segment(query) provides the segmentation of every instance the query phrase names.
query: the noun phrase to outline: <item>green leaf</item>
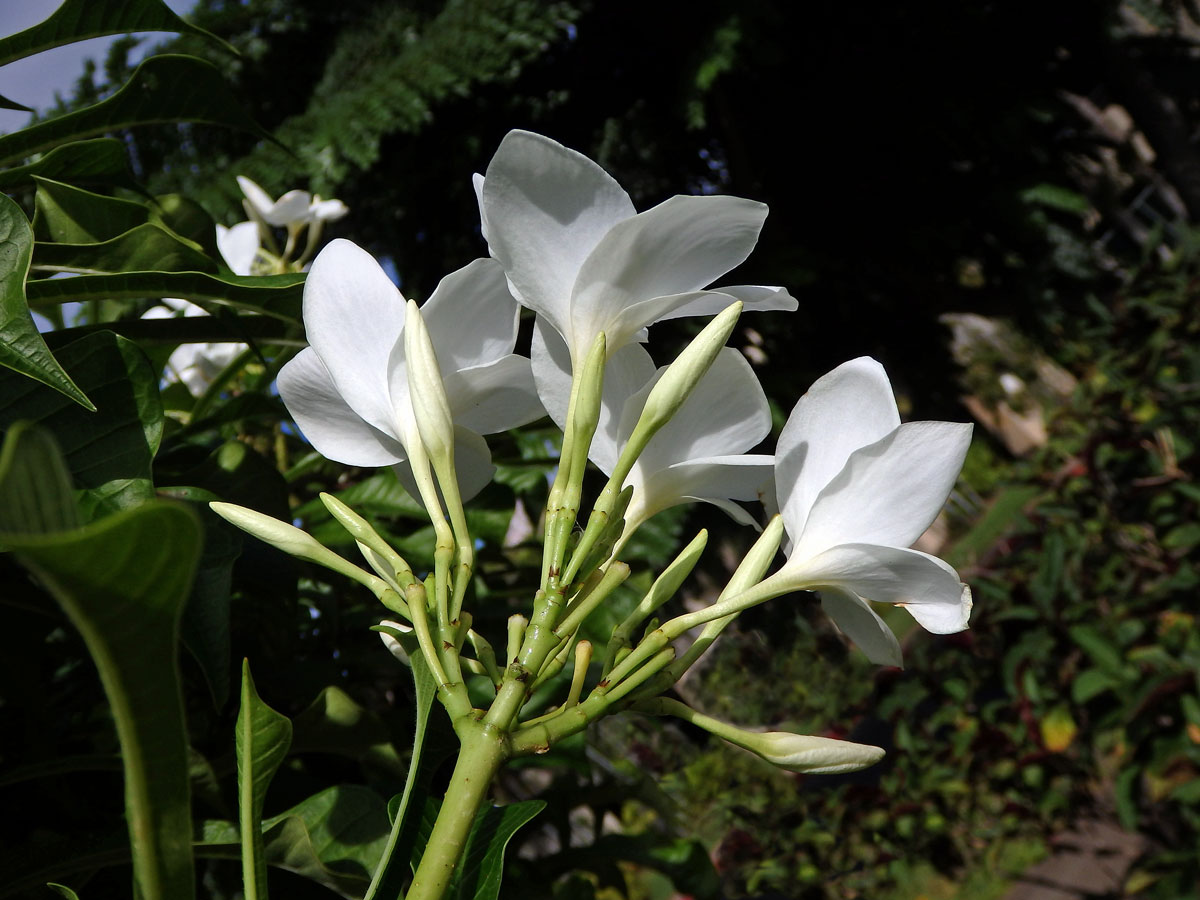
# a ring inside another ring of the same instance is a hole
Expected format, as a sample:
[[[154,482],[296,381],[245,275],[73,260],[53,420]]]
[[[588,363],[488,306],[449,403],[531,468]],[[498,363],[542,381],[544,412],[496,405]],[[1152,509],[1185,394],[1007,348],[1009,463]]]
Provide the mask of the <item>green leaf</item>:
[[[178,272],[216,272],[216,264],[193,243],[182,238],[156,223],[144,223],[110,240],[96,243],[37,243],[34,248],[35,256],[34,266],[41,272],[62,272],[90,274],[155,271]]]
[[[1083,704],[1102,693],[1119,686],[1120,682],[1107,672],[1093,668],[1080,673],[1073,681],[1071,685],[1072,700],[1079,704]]]
[[[175,234],[194,243],[205,251],[211,259],[222,260],[216,242],[216,224],[207,211],[195,201],[177,194],[166,194],[156,197],[157,210],[152,211],[152,217]]]
[[[36,186],[34,231],[35,239],[40,242],[50,241],[79,244],[107,241],[148,222],[150,210],[143,204],[102,195],[44,177],[34,176]]]
[[[409,655],[414,680],[416,717],[413,746],[404,791],[388,803],[387,810],[392,826],[378,866],[363,900],[401,896],[403,881],[410,871],[409,864],[418,841],[418,834],[428,793],[429,779],[436,764],[423,753],[430,712],[437,696],[437,684],[421,653]]]
[[[1086,625],[1076,625],[1069,629],[1071,637],[1087,654],[1100,669],[1112,676],[1120,679],[1125,669],[1123,657],[1118,647],[1101,633],[1097,628]]]
[[[299,322],[304,273],[267,276],[210,275],[198,272],[169,273],[153,271],[94,275],[30,281],[26,287],[29,302],[34,305],[106,299],[183,298],[203,304],[207,302],[252,310],[291,322]]]
[[[81,525],[79,511],[73,495],[70,475],[57,442],[51,432],[26,421],[14,423],[5,436],[0,453],[0,533],[35,534],[73,529]]]
[[[517,831],[535,817],[546,805],[546,801],[538,799],[514,803],[501,807],[492,806],[481,811],[477,817],[467,844],[458,876],[456,896],[461,900],[498,900],[504,866],[504,854],[510,840]]]
[[[194,895],[187,744],[177,660],[179,618],[189,587],[200,543],[199,525],[189,510],[174,503],[151,501],[76,530],[39,535],[6,535],[3,541],[52,594],[81,633],[99,673],[110,704],[122,752],[126,792],[126,813],[133,858],[136,893],[146,900],[186,900]]]
[[[193,122],[234,128],[251,132],[264,139],[273,140],[245,112],[216,68],[203,60],[183,55],[166,54],[147,58],[135,70],[127,83],[110,97],[93,106],[44,121],[0,138],[0,165],[9,164],[68,142],[142,124],[177,122]]]
[[[33,112],[33,109],[3,96],[0,96],[0,108],[23,112]]]
[[[79,900],[78,895],[71,889],[62,885],[54,883],[47,883],[47,887],[69,900]]]
[[[1019,194],[1021,201],[1029,205],[1039,205],[1065,212],[1081,215],[1086,214],[1092,206],[1085,196],[1073,190],[1049,183],[1042,183],[1024,190]]]
[[[291,743],[292,727],[290,720],[264,703],[258,695],[251,675],[249,661],[243,660],[241,702],[235,733],[235,748],[238,764],[239,820],[241,835],[244,894],[247,900],[267,897],[266,863],[262,830],[262,814],[267,788],[273,776],[286,756]]]
[[[236,50],[218,37],[183,20],[160,0],[65,0],[54,13],[41,23],[0,41],[0,65],[56,47],[99,36],[136,32],[169,32],[195,35],[208,39],[236,54]]]
[[[298,752],[321,752],[341,755],[376,766],[397,777],[405,774],[406,768],[392,744],[388,727],[380,717],[359,705],[343,690],[335,685],[324,688],[311,705],[295,717],[294,725],[294,749]]]
[[[203,522],[205,538],[190,596],[184,609],[182,639],[184,646],[197,662],[208,685],[215,709],[223,708],[229,696],[231,643],[230,628],[230,610],[233,567],[243,548],[242,536],[229,527],[206,506],[208,501],[220,499],[217,495],[197,489],[191,496],[185,490],[174,493],[159,489],[159,496],[169,496],[194,502]],[[194,494],[204,494],[203,500]]]
[[[30,164],[0,171],[0,191],[31,181],[36,176],[60,181],[67,180],[73,184],[90,184],[125,188],[135,192],[143,191],[130,170],[125,144],[118,139],[105,137],[75,142],[57,147]]]
[[[34,379],[60,392],[86,409],[95,410],[95,406],[71,379],[48,349],[33,320],[26,300],[25,285],[31,261],[33,237],[28,221],[19,206],[5,195],[0,195],[0,365]]]
[[[76,381],[93,394],[100,412],[87,414],[60,394],[10,372],[0,370],[0,395],[7,399],[0,409],[0,432],[22,419],[40,422],[57,437],[77,489],[81,489],[84,518],[138,504],[154,496],[150,467],[163,430],[163,413],[155,375],[138,346],[109,332],[99,332],[60,348],[59,356]]]

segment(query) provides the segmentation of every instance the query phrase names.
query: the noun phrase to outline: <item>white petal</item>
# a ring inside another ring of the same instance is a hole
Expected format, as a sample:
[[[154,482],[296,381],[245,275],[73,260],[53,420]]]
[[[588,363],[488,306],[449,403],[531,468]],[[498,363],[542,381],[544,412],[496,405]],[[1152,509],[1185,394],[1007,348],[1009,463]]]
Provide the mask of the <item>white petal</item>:
[[[797,403],[779,437],[776,453],[776,479],[779,504],[790,540],[796,541],[803,530],[811,508],[821,490],[842,470],[852,452],[882,438],[899,426],[900,422],[890,383],[881,365],[867,356],[843,364],[817,380]]]
[[[491,480],[496,468],[491,463],[491,455],[486,443],[482,437],[464,428],[455,428],[455,465],[460,495],[463,502],[473,499]],[[420,496],[410,465],[406,460],[393,467],[396,475],[410,496],[419,500]]]
[[[766,205],[737,197],[719,196],[697,197],[675,196],[645,212],[613,225],[590,253],[580,269],[572,291],[572,308],[577,328],[581,314],[598,323],[610,320],[627,307],[651,298],[697,292],[745,260],[754,247],[767,212]],[[648,318],[636,327],[654,321]]]
[[[568,307],[576,273],[596,244],[613,225],[636,214],[630,198],[604,170],[584,156],[542,136],[523,131],[512,131],[503,139],[485,174],[482,192],[482,204],[491,254],[502,263],[521,301],[550,320],[554,327],[568,337]]]
[[[480,227],[481,235],[485,242],[489,240],[488,235],[488,231],[483,204],[483,195],[484,175],[475,172],[472,176],[472,185],[475,193],[480,215]]]
[[[339,239],[328,244],[317,257],[305,283],[303,313],[308,340],[327,368],[337,390],[356,413],[376,428],[399,439],[403,436],[389,387],[389,374],[393,348],[404,346],[402,337],[405,311],[403,298],[372,256],[349,241]]]
[[[321,200],[314,198],[309,210],[309,215],[312,219],[324,222],[336,221],[348,214],[349,208],[341,201],[337,199]]]
[[[238,175],[236,180],[245,198],[260,218],[266,221],[266,216],[273,209],[274,201],[257,183],[246,177]]]
[[[444,277],[428,300],[421,308],[421,313],[430,334],[444,375],[460,369],[490,364],[512,353],[517,337],[519,307],[509,291],[503,269],[496,261],[488,259],[478,259]]]
[[[571,385],[571,359],[565,340],[542,316],[535,317],[531,346],[531,366],[537,392],[548,414],[560,429],[565,428]]]
[[[379,466],[395,464],[405,459],[404,449],[398,441],[368,424],[348,406],[334,385],[322,361],[311,348],[305,348],[281,369],[277,381],[280,394],[294,421],[312,445],[325,456],[336,461],[359,466]]]
[[[480,434],[490,434],[524,425],[546,415],[537,393],[529,360],[513,353],[489,365],[465,370],[448,375],[444,381],[455,423]]]
[[[721,305],[724,297],[728,296],[743,302],[745,311],[794,311],[798,306],[798,302],[784,287],[749,285],[719,287],[659,317],[658,321],[687,316],[704,316],[717,314],[729,304],[730,300]]]
[[[253,263],[259,248],[258,224],[247,220],[228,228],[220,224],[216,225],[216,240],[219,252],[231,270],[238,275],[247,276],[251,274]]]
[[[796,542],[796,553],[811,555],[828,547],[848,542],[907,547],[916,541],[941,511],[959,474],[971,440],[972,425],[943,422],[914,422],[904,424],[877,442],[853,452],[842,471],[816,496],[803,531]]]
[[[290,190],[280,197],[267,212],[264,218],[267,223],[276,226],[283,227],[308,221],[311,217],[312,196],[307,191],[299,190]]]
[[[648,444],[638,464],[650,473],[689,459],[742,453],[758,443],[769,434],[771,421],[768,401],[749,363],[733,348],[723,348],[707,372],[675,415]]]
[[[793,557],[781,570],[790,583],[814,590],[839,589],[873,601],[905,606],[925,629],[939,633],[953,633],[967,628],[972,599],[952,567],[941,560],[918,551],[858,543],[833,547],[810,559],[803,560]]]
[[[898,640],[890,629],[862,598],[852,592],[832,586],[827,586],[821,589],[822,608],[838,627],[855,645],[859,647],[871,662],[880,665],[903,666],[903,659]]]
[[[602,307],[589,308],[583,305],[578,308],[574,327],[576,335],[597,333],[603,329],[608,337],[610,347],[618,347],[632,341],[645,342],[648,338],[647,325],[672,317],[677,308],[701,304],[710,305],[720,312],[735,302],[735,297],[714,291],[699,291],[666,295],[633,303],[606,319],[593,318],[593,313],[600,316]]]
[[[698,459],[679,463],[666,469],[654,472],[643,478],[641,472],[631,473],[630,482],[635,484],[635,493],[627,517],[629,521],[641,520],[673,505],[694,500],[715,503],[744,525],[754,519],[735,504],[726,501],[758,501],[773,475],[773,458],[769,455],[731,455]]]

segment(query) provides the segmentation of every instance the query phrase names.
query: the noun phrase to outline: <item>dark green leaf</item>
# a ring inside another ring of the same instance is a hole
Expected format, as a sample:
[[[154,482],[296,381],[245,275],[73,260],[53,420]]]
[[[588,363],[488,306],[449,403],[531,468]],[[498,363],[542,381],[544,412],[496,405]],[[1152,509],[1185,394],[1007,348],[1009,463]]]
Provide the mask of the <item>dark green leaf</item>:
[[[3,96],[0,96],[0,108],[23,112],[33,112],[33,109]]]
[[[74,529],[81,524],[68,469],[53,434],[46,429],[21,420],[12,426],[5,435],[0,455],[0,533],[36,534]]]
[[[62,885],[54,883],[47,883],[47,887],[69,900],[79,900],[78,895],[71,889]]]
[[[394,776],[403,776],[406,768],[392,745],[388,728],[378,716],[357,704],[347,693],[337,686],[331,686],[324,689],[312,704],[294,719],[294,749],[298,752],[321,752],[342,755],[380,767]]]
[[[91,184],[125,188],[138,193],[142,190],[130,170],[126,147],[119,139],[106,137],[80,141],[57,147],[28,165],[0,171],[0,190],[31,181],[34,176],[61,181],[67,180],[74,184]]]
[[[235,733],[235,747],[238,765],[239,803],[239,822],[242,839],[242,857],[245,900],[255,900],[267,897],[266,862],[262,829],[262,814],[267,788],[274,774],[286,756],[291,743],[292,727],[290,720],[264,703],[258,695],[254,685],[248,660],[243,660],[241,702]]]
[[[49,351],[33,320],[26,300],[25,285],[32,255],[33,237],[28,221],[19,206],[7,196],[0,195],[0,365],[47,385],[87,409],[95,410],[94,404],[75,384]]]
[[[171,231],[201,247],[210,258],[218,261],[221,257],[216,242],[216,224],[207,211],[196,202],[177,194],[167,194],[156,197],[157,209],[152,212],[153,217]]]
[[[242,129],[265,139],[271,139],[244,111],[215,67],[194,57],[169,54],[149,57],[137,67],[128,82],[112,96],[93,106],[33,125],[20,131],[0,137],[0,165],[15,162],[65,143],[141,124],[173,122],[193,122]]]
[[[104,685],[121,745],[126,788],[126,809],[138,895],[149,900],[185,900],[194,894],[186,732],[177,664],[179,620],[199,550],[201,529],[188,509],[166,502],[152,501],[73,531],[39,535],[5,536],[5,542],[54,596],[83,637]]]
[[[0,41],[0,65],[56,47],[95,37],[133,32],[169,32],[198,35],[236,53],[228,44],[206,31],[184,21],[160,0],[65,0],[50,17],[34,26]]]
[[[218,276],[195,272],[168,273],[152,271],[80,276],[76,277],[30,281],[26,288],[30,303],[35,306],[56,303],[102,299],[183,298],[203,304],[207,302],[255,310],[290,322],[299,321],[304,273],[273,276]]]
[[[152,497],[151,462],[162,434],[163,414],[155,375],[138,346],[109,332],[99,332],[61,348],[58,353],[70,374],[97,398],[98,413],[87,413],[54,391],[9,372],[0,371],[0,395],[7,399],[0,411],[0,432],[22,418],[42,423],[55,435],[64,454],[76,488],[83,491],[82,503],[85,520],[93,517],[88,513],[107,512],[142,502]]]
[[[203,503],[221,498],[206,491],[195,490],[208,495],[203,498],[181,494],[171,494],[160,490],[159,494],[200,503],[199,509],[204,526],[205,538],[192,590],[184,610],[182,636],[183,644],[196,660],[208,685],[216,709],[223,707],[229,695],[231,642],[230,631],[230,603],[233,566],[241,552],[243,544],[240,534],[229,528]]]
[[[456,896],[461,900],[497,900],[503,875],[505,850],[513,835],[523,826],[534,818],[546,805],[546,801],[540,799],[514,803],[501,807],[492,806],[482,810],[477,817],[465,851],[458,877]]]

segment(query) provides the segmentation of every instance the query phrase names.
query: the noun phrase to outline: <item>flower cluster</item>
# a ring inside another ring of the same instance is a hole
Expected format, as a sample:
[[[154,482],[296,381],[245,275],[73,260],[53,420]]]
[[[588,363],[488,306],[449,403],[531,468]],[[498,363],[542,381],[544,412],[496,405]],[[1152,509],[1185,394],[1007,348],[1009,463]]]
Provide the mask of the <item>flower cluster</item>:
[[[641,213],[611,176],[588,158],[540,135],[515,130],[508,135],[475,185],[488,255],[445,277],[422,307],[405,300],[370,255],[347,241],[333,241],[317,256],[305,285],[304,316],[309,345],[279,372],[279,392],[304,436],[325,456],[354,466],[393,466],[439,528],[433,594],[363,522],[328,497],[327,504],[356,537],[377,577],[361,573],[411,625],[388,624],[390,647],[423,652],[452,707],[464,636],[459,612],[474,556],[461,505],[485,485],[493,473],[485,436],[548,416],[565,431],[561,459],[546,511],[543,579],[532,617],[510,623],[509,669],[501,672],[485,639],[469,630],[473,671],[492,678],[498,697],[483,722],[511,732],[511,753],[550,744],[622,702],[646,713],[679,715],[783,767],[799,771],[840,771],[871,764],[883,751],[825,739],[743,731],[656,698],[739,612],[773,597],[814,590],[838,627],[876,663],[901,664],[900,645],[871,603],[901,605],[925,629],[943,634],[967,628],[971,594],[946,562],[910,548],[941,510],[961,469],[971,426],[940,422],[901,423],[889,380],[874,359],[853,359],[818,380],[796,404],[772,453],[753,453],[772,426],[767,400],[748,361],[725,343],[741,310],[793,310],[798,303],[782,286],[711,286],[749,257],[767,217],[765,205],[731,196],[674,197]],[[703,533],[670,565],[612,639],[601,682],[588,700],[579,700],[591,647],[577,639],[578,626],[629,573],[619,556],[626,541],[647,519],[669,506],[696,501],[714,503],[740,523],[759,525],[752,504],[779,509],[719,599],[708,608],[669,620],[631,648],[627,637],[671,596],[704,547]],[[341,214],[345,209],[295,191],[273,201],[253,183],[239,178],[255,222],[294,230]],[[668,318],[716,315],[675,362],[659,368],[644,345],[651,326]],[[570,698],[557,712],[519,724],[516,715],[531,689],[564,666],[573,646],[577,665]],[[573,542],[584,469],[589,458],[610,480]],[[519,307],[533,312],[530,357],[516,353]],[[292,533],[244,516],[241,525],[273,541],[293,542]],[[705,632],[678,661],[669,643],[702,624]],[[786,534],[786,562],[766,574]]]

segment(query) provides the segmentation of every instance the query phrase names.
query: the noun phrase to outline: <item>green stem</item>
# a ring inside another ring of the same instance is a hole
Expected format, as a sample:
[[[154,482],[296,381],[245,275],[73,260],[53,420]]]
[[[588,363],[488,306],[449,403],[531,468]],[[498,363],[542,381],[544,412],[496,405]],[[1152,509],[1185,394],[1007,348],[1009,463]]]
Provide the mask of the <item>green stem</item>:
[[[452,880],[456,868],[464,852],[478,812],[485,802],[492,779],[508,756],[504,734],[488,727],[471,727],[464,730],[462,747],[438,815],[405,900],[442,900]]]

